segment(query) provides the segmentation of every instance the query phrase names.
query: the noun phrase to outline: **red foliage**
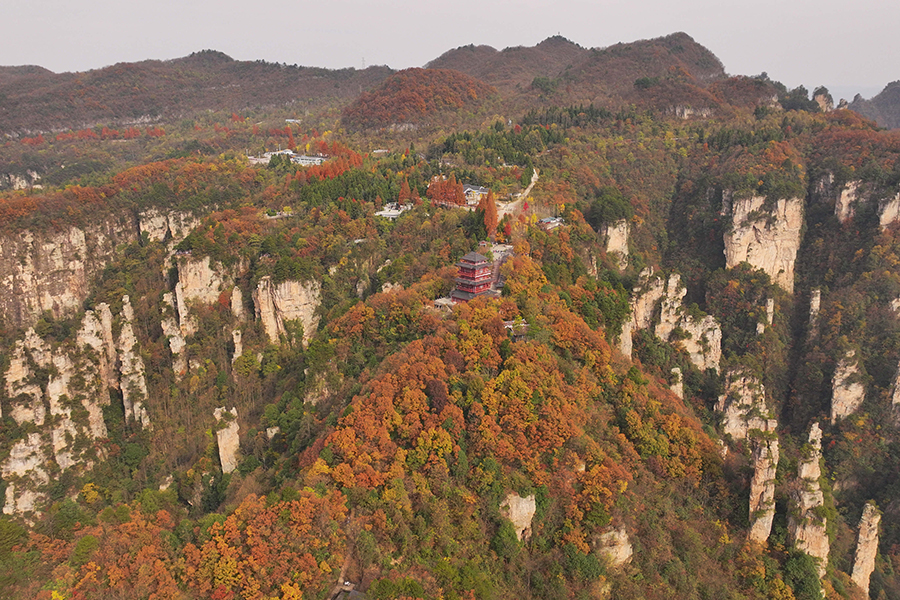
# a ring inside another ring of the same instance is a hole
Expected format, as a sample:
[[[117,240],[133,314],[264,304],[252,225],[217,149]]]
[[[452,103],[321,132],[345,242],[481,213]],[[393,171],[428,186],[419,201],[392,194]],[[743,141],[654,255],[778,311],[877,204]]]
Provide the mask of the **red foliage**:
[[[349,126],[362,128],[383,127],[396,123],[416,122],[442,110],[453,110],[476,104],[486,97],[495,92],[494,88],[468,75],[453,70],[412,68],[395,73],[373,91],[362,94],[355,102],[344,110],[343,121]]]

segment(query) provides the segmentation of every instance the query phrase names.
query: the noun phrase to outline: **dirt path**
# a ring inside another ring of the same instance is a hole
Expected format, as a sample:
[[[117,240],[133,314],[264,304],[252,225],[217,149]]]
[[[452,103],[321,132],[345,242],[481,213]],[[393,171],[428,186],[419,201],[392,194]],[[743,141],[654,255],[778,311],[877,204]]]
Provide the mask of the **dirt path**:
[[[329,597],[333,600],[335,598],[343,591],[348,591],[354,588],[350,587],[348,588],[344,586],[346,573],[349,568],[351,560],[351,553],[348,549],[347,555],[341,569],[338,582],[333,589]]]
[[[513,217],[530,194],[539,177],[539,171],[535,167],[529,186],[519,194],[519,196],[517,200],[507,203],[498,206],[498,220],[501,220],[507,213]]]

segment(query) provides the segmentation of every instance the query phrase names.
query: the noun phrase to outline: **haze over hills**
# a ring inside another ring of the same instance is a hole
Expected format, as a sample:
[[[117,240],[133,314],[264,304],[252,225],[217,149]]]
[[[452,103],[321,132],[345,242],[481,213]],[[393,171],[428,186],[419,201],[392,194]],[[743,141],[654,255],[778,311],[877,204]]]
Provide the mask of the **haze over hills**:
[[[881,126],[893,129],[900,128],[900,81],[895,81],[890,83],[878,94],[867,100],[858,95],[849,103],[848,107],[866,117],[875,121]]]
[[[334,70],[235,60],[222,53],[206,50],[176,60],[124,63],[82,73],[53,73],[39,66],[0,67],[0,133],[19,135],[111,124],[124,124],[190,116],[198,111],[294,105],[298,113],[333,102],[343,106],[380,83],[393,71],[387,67]],[[675,110],[675,96],[693,110],[706,110],[728,100],[709,88],[728,78],[718,57],[683,32],[659,38],[618,44],[602,49],[587,49],[557,35],[531,47],[513,47],[499,50],[486,46],[465,46],[451,50],[428,63],[425,67],[457,70],[496,88],[510,105],[522,110],[539,105],[594,104],[612,107],[629,103],[667,110]],[[888,120],[889,109],[871,106],[864,110]]]
[[[235,60],[220,52],[205,50],[177,60],[123,63],[88,72],[56,74],[39,67],[0,67],[0,133],[43,131],[85,127],[100,123],[125,123],[137,120],[154,121],[160,118],[175,118],[207,110],[241,110],[245,108],[295,104],[299,113],[333,100],[347,101],[387,77],[392,72],[389,68],[374,66],[362,70],[350,69],[334,70]]]

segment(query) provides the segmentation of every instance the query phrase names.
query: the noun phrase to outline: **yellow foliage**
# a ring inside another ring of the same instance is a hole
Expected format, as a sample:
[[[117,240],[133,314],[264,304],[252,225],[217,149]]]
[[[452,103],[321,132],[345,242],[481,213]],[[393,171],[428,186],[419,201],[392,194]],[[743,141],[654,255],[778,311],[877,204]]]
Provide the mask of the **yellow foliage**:
[[[95,502],[100,499],[100,494],[95,484],[93,483],[88,483],[83,486],[80,493],[85,502],[89,504],[93,504]]]

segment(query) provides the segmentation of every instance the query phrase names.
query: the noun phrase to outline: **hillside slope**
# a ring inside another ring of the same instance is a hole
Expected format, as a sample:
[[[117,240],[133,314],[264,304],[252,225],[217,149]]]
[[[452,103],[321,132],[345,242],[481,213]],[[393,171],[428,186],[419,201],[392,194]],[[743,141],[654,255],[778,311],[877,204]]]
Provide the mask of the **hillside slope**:
[[[361,71],[353,69],[334,70],[235,60],[220,52],[202,51],[181,59],[119,64],[82,73],[55,74],[37,67],[7,67],[0,70],[0,133],[4,134],[84,128],[99,124],[154,122],[161,118],[180,118],[208,110],[241,110],[251,107],[268,107],[293,104],[302,111],[328,101],[352,98],[387,77],[391,71],[385,67],[370,67]]]
[[[888,84],[880,93],[868,100],[863,99],[858,93],[848,107],[864,116],[877,122],[880,126],[893,129],[900,128],[900,80]]]

